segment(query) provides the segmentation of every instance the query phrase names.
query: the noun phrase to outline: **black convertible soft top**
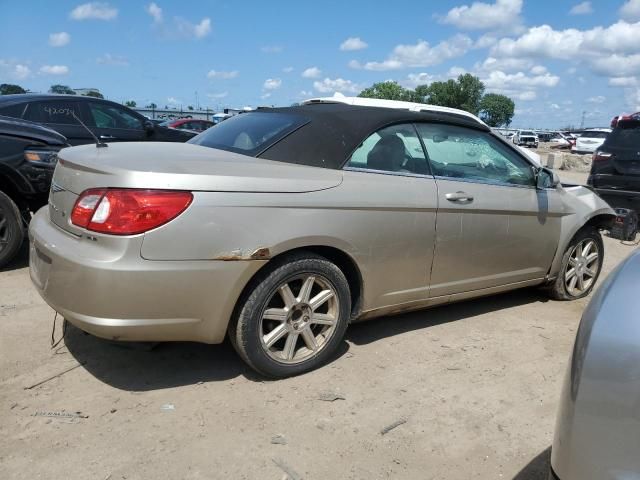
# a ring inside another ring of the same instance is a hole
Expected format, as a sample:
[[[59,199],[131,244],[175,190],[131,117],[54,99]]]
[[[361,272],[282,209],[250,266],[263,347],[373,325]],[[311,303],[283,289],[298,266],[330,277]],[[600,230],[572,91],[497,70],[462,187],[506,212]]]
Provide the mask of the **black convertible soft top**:
[[[393,108],[356,106],[339,103],[318,103],[282,108],[263,108],[255,112],[265,112],[284,113],[301,117],[307,120],[302,126],[287,135],[256,156],[261,158],[335,169],[341,168],[355,150],[367,138],[376,131],[386,126],[399,123],[428,122],[444,123],[467,127],[489,132],[489,128],[469,117],[447,112],[417,112]]]

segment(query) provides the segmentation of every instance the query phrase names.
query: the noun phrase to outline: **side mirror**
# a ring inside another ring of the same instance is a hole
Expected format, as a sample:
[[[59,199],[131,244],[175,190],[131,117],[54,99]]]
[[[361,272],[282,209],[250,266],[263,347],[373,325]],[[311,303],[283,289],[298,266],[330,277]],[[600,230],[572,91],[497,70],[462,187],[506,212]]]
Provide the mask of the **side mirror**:
[[[144,128],[148,135],[153,133],[155,129],[155,125],[152,121],[148,120],[144,122]]]
[[[537,189],[556,188],[561,183],[558,174],[553,170],[543,167],[538,170],[537,179]]]

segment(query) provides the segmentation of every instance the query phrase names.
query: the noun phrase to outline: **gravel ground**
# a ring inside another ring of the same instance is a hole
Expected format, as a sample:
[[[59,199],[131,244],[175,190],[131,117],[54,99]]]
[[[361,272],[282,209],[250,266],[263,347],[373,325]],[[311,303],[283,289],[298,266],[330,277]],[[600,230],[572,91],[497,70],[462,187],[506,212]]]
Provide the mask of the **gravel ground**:
[[[49,346],[53,315],[30,285],[25,252],[16,264],[0,274],[0,479],[6,479],[242,479],[494,479],[498,478],[545,479],[558,395],[568,356],[586,299],[574,302],[551,302],[536,290],[524,290],[444,307],[352,325],[339,357],[328,366],[298,378],[265,383],[244,367],[229,345],[211,346],[187,343],[157,345],[122,344],[96,339],[70,326],[65,343],[53,351]],[[632,249],[606,237],[604,275],[630,253]],[[29,390],[25,388],[73,367],[80,366]],[[561,172],[564,181],[583,181],[585,177]]]

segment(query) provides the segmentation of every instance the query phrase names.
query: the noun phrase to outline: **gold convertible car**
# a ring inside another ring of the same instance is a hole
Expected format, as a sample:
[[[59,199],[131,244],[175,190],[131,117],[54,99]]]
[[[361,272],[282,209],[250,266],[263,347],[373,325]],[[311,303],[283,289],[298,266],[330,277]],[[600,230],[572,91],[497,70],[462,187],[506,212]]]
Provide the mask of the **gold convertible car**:
[[[604,251],[599,229],[606,228],[614,216],[609,206],[587,187],[561,185],[556,174],[536,164],[525,152],[493,133],[479,118],[459,110],[417,104],[342,97],[312,101],[297,107],[261,109],[232,117],[183,144],[146,142],[80,146],[60,151],[47,206],[40,210],[30,223],[30,269],[32,280],[46,302],[69,322],[94,335],[116,340],[221,342],[228,336],[243,360],[263,375],[273,377],[296,375],[320,366],[335,354],[350,322],[531,286],[543,286],[555,299],[572,300],[589,294],[600,272]]]

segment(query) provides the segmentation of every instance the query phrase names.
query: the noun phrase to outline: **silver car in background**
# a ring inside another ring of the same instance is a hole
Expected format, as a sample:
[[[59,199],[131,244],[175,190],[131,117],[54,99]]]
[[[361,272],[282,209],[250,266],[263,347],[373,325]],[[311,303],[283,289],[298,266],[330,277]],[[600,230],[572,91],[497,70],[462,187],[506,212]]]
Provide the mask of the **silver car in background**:
[[[631,480],[640,478],[640,280],[640,250],[636,250],[630,257],[616,268],[596,291],[583,315],[563,385],[552,451],[550,479],[569,480],[595,480],[610,479]]]
[[[97,336],[116,340],[221,342],[228,336],[243,360],[266,376],[281,377],[302,373],[323,364],[334,355],[350,322],[532,286],[545,286],[552,297],[569,301],[590,293],[599,274],[604,254],[600,232],[614,217],[613,212],[597,195],[582,186],[562,187],[555,173],[535,165],[521,150],[492,132],[482,121],[466,112],[427,105],[340,97],[287,108],[264,109],[235,116],[211,128],[184,144],[135,143],[77,147],[60,151],[48,206],[37,213],[30,224],[30,275],[43,298],[69,322]]]

